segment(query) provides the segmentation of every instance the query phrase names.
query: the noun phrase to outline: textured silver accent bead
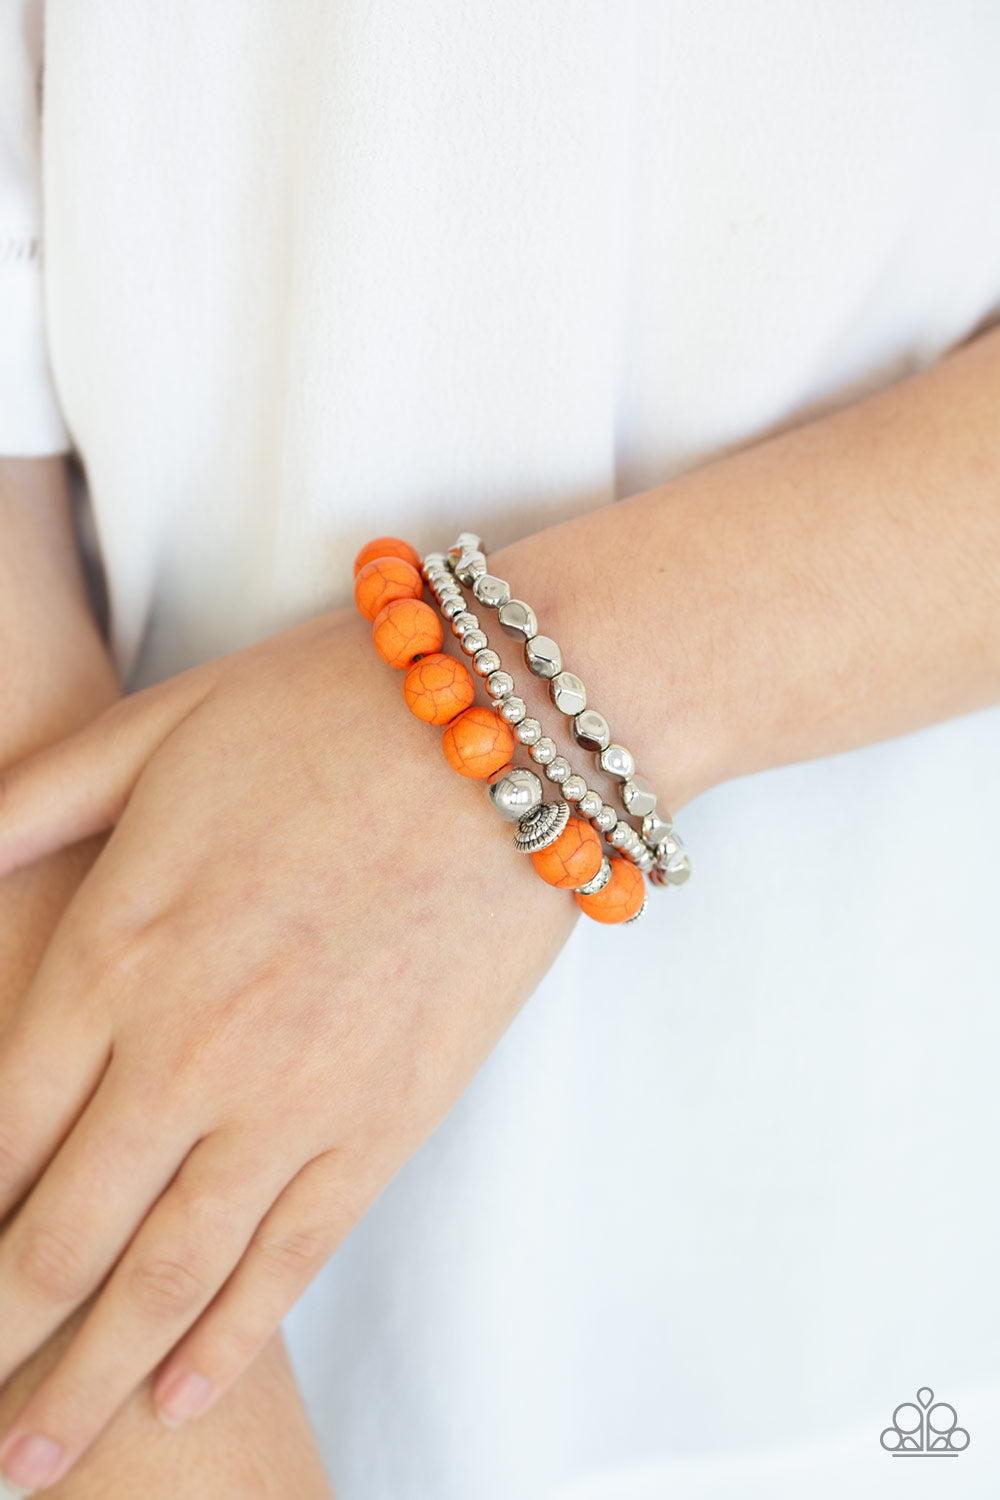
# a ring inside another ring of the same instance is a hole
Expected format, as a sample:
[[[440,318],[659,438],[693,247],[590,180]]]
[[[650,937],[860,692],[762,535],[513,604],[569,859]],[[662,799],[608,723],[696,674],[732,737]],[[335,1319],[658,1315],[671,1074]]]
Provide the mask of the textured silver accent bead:
[[[451,624],[454,635],[460,638],[466,631],[479,629],[480,623],[477,615],[467,610],[465,610],[453,616]]]
[[[498,701],[508,698],[513,694],[514,680],[511,674],[502,670],[494,670],[486,680],[486,689],[491,698]]]
[[[545,774],[549,780],[559,785],[570,777],[572,769],[570,763],[564,756],[556,755],[545,767]]]
[[[574,716],[585,709],[587,700],[586,689],[581,679],[574,673],[564,670],[557,673],[549,682],[549,697],[563,715]]]
[[[575,888],[578,893],[586,895],[597,893],[606,886],[611,876],[612,870],[611,861],[604,855],[598,871],[592,879],[581,886]]]
[[[611,743],[596,756],[598,767],[623,782],[629,780],[635,773],[635,763],[632,754],[622,745],[615,743]]]
[[[538,633],[537,620],[533,610],[522,601],[513,598],[500,606],[498,613],[498,621],[502,629],[510,636],[521,641],[526,641]]]
[[[478,628],[473,629],[467,629],[461,638],[461,648],[466,654],[474,656],[476,652],[486,647],[489,641],[484,631]]]
[[[542,736],[540,722],[536,719],[531,717],[522,719],[515,731],[515,738],[523,745],[529,747],[537,743]]]
[[[623,926],[632,925],[641,919],[645,914],[647,906],[647,900],[645,895],[642,904],[638,910],[634,915],[618,925]]]
[[[515,695],[497,703],[497,712],[509,725],[516,726],[524,719],[527,713],[527,706],[524,700]]]
[[[482,539],[478,535],[468,532],[461,532],[449,550],[449,555],[458,558],[465,552],[472,551],[481,551],[483,547]]]
[[[557,756],[558,748],[556,744],[551,738],[543,736],[531,746],[529,752],[535,762],[543,766],[547,765]]]
[[[543,802],[544,796],[543,784],[539,776],[528,768],[516,767],[490,784],[488,790],[493,806],[506,821],[516,822]]]
[[[573,717],[570,726],[571,734],[576,743],[586,750],[601,751],[610,743],[610,729],[603,715],[592,709],[584,708]]]
[[[641,817],[654,811],[656,804],[656,792],[645,778],[634,775],[621,786],[620,796],[625,807],[632,815]]]
[[[561,799],[557,804],[544,802],[520,819],[514,841],[515,848],[520,852],[531,853],[553,844],[566,827],[569,817],[569,804]]]
[[[603,805],[602,799],[596,791],[590,789],[579,799],[578,810],[580,815],[588,819],[593,819],[600,811]]]
[[[526,664],[535,675],[544,679],[554,678],[562,669],[562,660],[560,648],[550,637],[535,634],[524,644],[524,653]]]
[[[562,796],[571,803],[579,803],[587,794],[589,789],[583,777],[576,774],[571,774],[565,778],[561,784]],[[551,766],[549,772],[551,776]]]
[[[652,810],[642,818],[642,837],[651,848],[655,848],[672,832],[673,824],[669,817]]]
[[[473,659],[473,667],[478,676],[487,677],[501,668],[501,660],[497,652],[491,648],[487,647],[477,652]]]
[[[471,550],[463,553],[454,566],[455,575],[461,583],[471,587],[476,579],[487,572],[487,563],[484,554],[477,550]]]
[[[600,810],[593,815],[592,822],[599,832],[606,834],[615,827],[618,821],[618,813],[613,806],[602,802]]]
[[[473,592],[478,600],[486,606],[499,609],[499,607],[510,600],[510,587],[506,581],[488,573],[484,573],[476,578],[473,587]]]
[[[456,616],[467,611],[464,598],[460,592],[458,595],[445,598],[441,601],[440,610],[446,620],[453,621]]]

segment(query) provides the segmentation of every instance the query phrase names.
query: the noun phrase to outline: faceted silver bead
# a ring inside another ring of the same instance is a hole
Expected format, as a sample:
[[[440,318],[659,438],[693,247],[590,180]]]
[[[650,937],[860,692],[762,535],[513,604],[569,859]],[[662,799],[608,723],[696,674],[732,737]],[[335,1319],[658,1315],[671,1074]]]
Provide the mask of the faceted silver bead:
[[[506,581],[488,573],[484,573],[477,577],[473,585],[473,592],[478,600],[486,606],[499,609],[500,606],[510,600],[510,587]]]
[[[647,900],[645,895],[642,904],[636,913],[618,925],[622,926],[631,925],[640,920],[646,912],[647,904]]]
[[[656,804],[656,792],[645,778],[634,775],[621,786],[620,796],[625,807],[634,816],[644,816],[654,811]]]
[[[508,635],[521,641],[525,641],[537,634],[537,619],[532,609],[521,600],[512,599],[500,606],[498,613],[498,622]]]
[[[507,723],[513,726],[519,725],[527,714],[527,706],[523,699],[517,696],[511,696],[497,704],[497,712]]]
[[[684,884],[691,875],[691,865],[686,853],[680,851],[668,864],[663,871],[669,884],[678,886]]]
[[[583,885],[575,888],[578,893],[586,895],[597,893],[606,886],[611,876],[612,870],[611,863],[607,856],[603,856],[598,872],[587,882]]]
[[[556,755],[545,767],[545,773],[549,780],[557,784],[563,783],[571,774],[572,769],[569,762],[564,756]]]
[[[515,738],[523,745],[529,747],[537,743],[541,737],[541,726],[538,720],[534,718],[524,718],[518,725],[515,731]]]
[[[550,737],[541,737],[531,746],[529,752],[535,762],[543,766],[547,765],[557,756],[558,748],[555,742]]]
[[[656,863],[657,869],[671,885],[680,885],[686,882],[691,873],[691,866],[682,842],[676,833],[671,832],[659,847],[659,853]]]
[[[679,836],[673,830],[663,839],[658,847],[658,856],[657,863],[661,868],[665,868],[668,862],[679,852],[683,852],[684,846]]]
[[[461,648],[466,654],[474,656],[476,652],[487,647],[488,639],[485,633],[480,629],[467,629],[461,638]]]
[[[594,818],[600,811],[603,804],[601,796],[595,791],[589,789],[579,800],[578,809],[580,815],[588,819]]]
[[[652,811],[642,818],[642,836],[646,843],[653,848],[657,846],[671,833],[673,825],[671,820],[668,816]]]
[[[571,734],[576,743],[586,750],[601,751],[610,743],[610,729],[603,715],[595,710],[584,708],[573,717],[570,727]]]
[[[524,816],[542,803],[544,796],[543,784],[539,776],[528,768],[515,767],[490,785],[488,789],[491,801],[501,817],[510,822],[517,822]]]
[[[612,742],[601,751],[596,758],[598,767],[623,782],[628,780],[635,774],[635,763],[630,751],[623,746]]]
[[[618,814],[614,807],[602,802],[601,808],[592,816],[592,822],[598,831],[606,834],[615,827],[618,821]]]
[[[466,612],[466,606],[462,594],[455,596],[450,596],[441,600],[441,613],[448,621],[452,621],[459,614]]]
[[[422,562],[421,572],[426,580],[430,571],[439,570],[447,567],[445,554],[440,552],[431,552],[426,555]]]
[[[487,562],[483,552],[476,550],[463,552],[454,567],[454,572],[459,581],[467,586],[472,586],[475,579],[487,572]]]
[[[586,708],[586,689],[581,679],[574,673],[564,670],[557,673],[549,682],[549,694],[552,702],[564,715],[574,716]]]
[[[498,701],[508,698],[513,694],[514,686],[514,680],[511,674],[502,670],[494,670],[486,680],[486,688],[488,693],[493,699]]]
[[[535,675],[544,679],[552,679],[562,670],[562,659],[560,649],[554,641],[543,635],[535,635],[525,642],[524,653],[526,664]]]
[[[583,777],[576,774],[571,774],[565,778],[561,784],[562,795],[569,803],[579,803],[588,793],[587,785]],[[551,766],[548,771],[551,777]]]
[[[477,630],[481,626],[477,615],[467,610],[453,616],[451,624],[453,632],[457,637],[461,637],[467,630]]]
[[[501,660],[497,652],[491,648],[486,647],[476,653],[473,659],[473,666],[475,671],[479,676],[486,677],[500,669]]]
[[[570,810],[567,801],[544,802],[520,819],[514,841],[515,848],[520,852],[533,853],[554,843],[567,825]]]
[[[449,555],[459,558],[462,553],[470,551],[481,551],[483,547],[482,539],[476,534],[469,532],[461,532],[449,550]]]

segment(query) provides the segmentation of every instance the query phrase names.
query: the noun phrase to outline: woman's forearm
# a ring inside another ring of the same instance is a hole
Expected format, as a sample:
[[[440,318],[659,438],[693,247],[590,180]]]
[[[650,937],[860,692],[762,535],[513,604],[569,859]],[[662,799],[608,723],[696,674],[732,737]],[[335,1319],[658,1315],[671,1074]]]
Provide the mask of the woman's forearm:
[[[634,751],[641,767],[675,809],[714,783],[755,770],[842,751],[1000,701],[1000,330],[994,330],[893,388],[657,487],[550,528],[492,554],[489,565],[537,609],[542,629],[561,643],[567,666],[581,676],[612,729]]]

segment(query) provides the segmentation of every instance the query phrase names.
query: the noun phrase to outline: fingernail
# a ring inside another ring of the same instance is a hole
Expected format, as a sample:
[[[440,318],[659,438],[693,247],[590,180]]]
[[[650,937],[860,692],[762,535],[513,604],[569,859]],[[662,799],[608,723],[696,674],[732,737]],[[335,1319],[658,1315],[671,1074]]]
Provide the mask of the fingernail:
[[[29,1491],[48,1482],[55,1474],[63,1455],[62,1447],[51,1439],[40,1434],[30,1433],[18,1437],[5,1454],[2,1463],[3,1474],[8,1485],[13,1484],[17,1493],[17,1487]]]
[[[178,1372],[172,1376],[156,1391],[155,1398],[157,1413],[162,1421],[169,1426],[174,1426],[198,1416],[204,1409],[212,1395],[212,1384],[205,1376],[192,1372]]]
[[[1,1473],[0,1475],[0,1500],[24,1500],[24,1497],[30,1496],[33,1492],[7,1483]]]

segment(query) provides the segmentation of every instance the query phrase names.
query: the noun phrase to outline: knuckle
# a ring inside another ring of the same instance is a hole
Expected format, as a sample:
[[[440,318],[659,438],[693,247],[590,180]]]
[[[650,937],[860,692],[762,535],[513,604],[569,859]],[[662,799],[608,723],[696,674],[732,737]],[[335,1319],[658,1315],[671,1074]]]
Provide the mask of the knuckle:
[[[204,1283],[196,1273],[178,1261],[163,1259],[141,1260],[131,1267],[129,1274],[129,1291],[134,1304],[145,1314],[153,1317],[174,1316],[188,1313],[200,1303],[205,1293]]]
[[[267,1272],[282,1276],[307,1274],[320,1267],[328,1257],[328,1231],[320,1228],[305,1227],[299,1229],[269,1234],[261,1234],[258,1240],[258,1252],[261,1264]]]
[[[90,1289],[90,1269],[84,1261],[79,1240],[61,1228],[49,1225],[25,1226],[19,1233],[13,1251],[13,1267],[19,1282],[36,1296],[51,1302],[75,1302],[81,1300]]]

